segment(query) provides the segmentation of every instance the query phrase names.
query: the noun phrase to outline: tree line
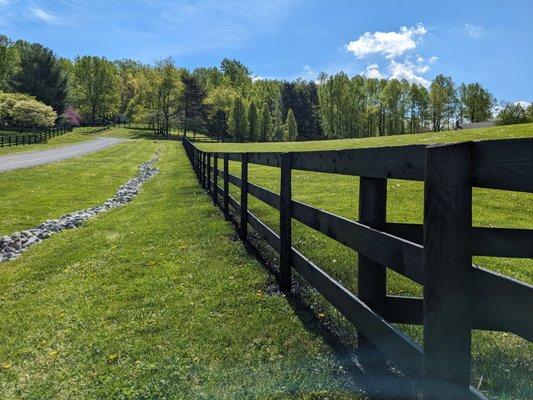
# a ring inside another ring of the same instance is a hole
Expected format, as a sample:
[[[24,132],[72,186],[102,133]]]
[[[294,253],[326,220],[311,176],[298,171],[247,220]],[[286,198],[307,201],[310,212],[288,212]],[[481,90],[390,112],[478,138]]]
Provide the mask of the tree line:
[[[147,124],[156,133],[168,136],[173,129],[181,129],[184,133],[199,132],[230,136],[240,141],[301,140],[378,136],[450,129],[463,122],[478,122],[492,119],[493,109],[497,103],[493,95],[479,83],[457,84],[449,76],[439,75],[427,86],[396,79],[377,79],[358,75],[351,77],[342,72],[334,75],[320,74],[316,81],[294,80],[257,79],[245,65],[236,60],[224,59],[219,67],[197,68],[191,71],[176,66],[171,59],[161,60],[150,66],[133,60],[110,61],[102,57],[80,56],[72,60],[58,57],[53,51],[39,44],[19,40],[14,42],[5,36],[0,36],[0,92],[24,93],[52,108],[56,114],[70,123],[133,122]],[[500,124],[533,121],[533,109],[514,104],[505,104],[497,120]]]

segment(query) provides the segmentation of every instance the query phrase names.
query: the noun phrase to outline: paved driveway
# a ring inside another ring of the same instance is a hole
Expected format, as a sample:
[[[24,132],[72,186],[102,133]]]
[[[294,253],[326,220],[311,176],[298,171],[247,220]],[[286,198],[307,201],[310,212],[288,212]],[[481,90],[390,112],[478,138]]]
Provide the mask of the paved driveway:
[[[47,150],[37,151],[4,156],[0,156],[0,172],[16,169],[37,166],[79,156],[104,149],[110,146],[114,145],[123,141],[123,139],[115,138],[95,138],[95,140],[90,141],[68,146],[55,148]]]

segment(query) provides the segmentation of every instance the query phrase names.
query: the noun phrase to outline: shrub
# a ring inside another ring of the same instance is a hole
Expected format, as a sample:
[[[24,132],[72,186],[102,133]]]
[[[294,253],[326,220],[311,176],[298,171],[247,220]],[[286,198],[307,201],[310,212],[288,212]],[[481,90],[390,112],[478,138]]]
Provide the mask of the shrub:
[[[8,126],[27,127],[50,127],[54,125],[57,115],[53,109],[41,102],[37,101],[34,97],[19,93],[0,93],[0,124]]]

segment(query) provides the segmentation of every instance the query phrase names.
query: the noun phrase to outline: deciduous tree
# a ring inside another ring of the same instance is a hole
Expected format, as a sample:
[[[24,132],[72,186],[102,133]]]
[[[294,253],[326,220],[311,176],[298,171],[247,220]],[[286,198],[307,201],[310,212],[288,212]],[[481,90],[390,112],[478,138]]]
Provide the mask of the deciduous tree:
[[[464,116],[472,123],[485,121],[492,118],[492,110],[496,103],[495,97],[478,83],[473,83],[466,85],[461,85],[460,94],[460,101]]]
[[[91,124],[108,119],[115,115],[118,111],[119,103],[118,81],[116,68],[111,62],[104,58],[90,56],[76,57],[73,69],[71,87],[71,95],[72,103],[84,114],[86,114]]]

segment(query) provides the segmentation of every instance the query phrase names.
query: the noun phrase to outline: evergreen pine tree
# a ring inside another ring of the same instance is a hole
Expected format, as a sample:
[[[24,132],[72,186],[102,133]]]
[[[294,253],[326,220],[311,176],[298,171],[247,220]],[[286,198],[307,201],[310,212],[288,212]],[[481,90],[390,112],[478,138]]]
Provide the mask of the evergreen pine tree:
[[[279,141],[280,141],[284,139],[284,135],[285,127],[283,123],[282,114],[281,110],[279,106],[276,106],[273,113],[272,118],[272,131],[271,136],[274,140]]]
[[[264,142],[268,140],[270,136],[271,126],[271,118],[269,110],[266,104],[264,104],[264,105],[261,112],[260,129],[260,139],[263,143]]]
[[[247,123],[246,110],[241,97],[237,96],[234,101],[231,112],[229,120],[229,129],[230,133],[240,141],[244,141],[246,135],[247,129]]]
[[[252,101],[248,109],[248,114],[249,136],[249,140],[252,141],[258,140],[260,127],[258,114],[257,109],[254,102]]]
[[[292,141],[296,140],[296,138],[298,134],[297,127],[297,123],[293,112],[292,109],[289,109],[287,114],[286,127],[286,135],[285,140]]]

